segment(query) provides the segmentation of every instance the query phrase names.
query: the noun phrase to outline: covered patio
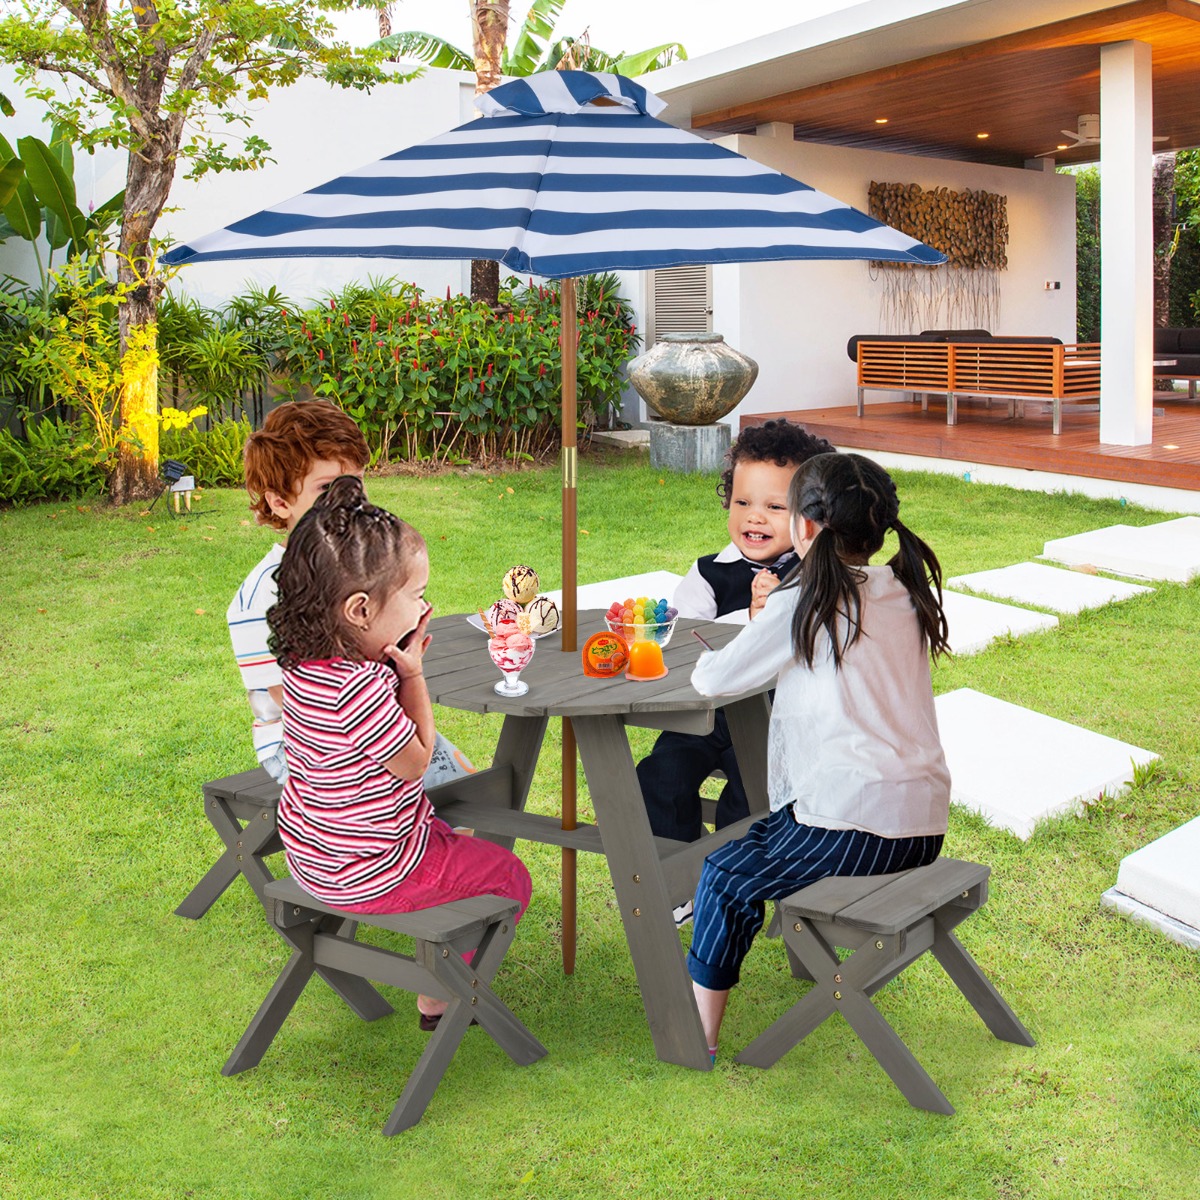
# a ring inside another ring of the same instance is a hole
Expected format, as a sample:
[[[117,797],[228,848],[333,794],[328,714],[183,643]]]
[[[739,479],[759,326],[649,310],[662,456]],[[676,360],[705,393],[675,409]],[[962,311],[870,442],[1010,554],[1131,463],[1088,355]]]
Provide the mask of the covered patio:
[[[785,147],[800,169],[823,153],[858,151],[868,178],[904,177],[925,187],[993,188],[1008,195],[1012,237],[997,319],[949,323],[990,327],[993,333],[1054,336],[1074,342],[1074,263],[1060,260],[1063,216],[1050,189],[1028,190],[1060,164],[1101,163],[1102,347],[1100,414],[1073,413],[1055,446],[1043,443],[1040,422],[1003,423],[1004,405],[985,415],[983,408],[959,429],[946,429],[944,413],[917,413],[887,397],[872,404],[862,422],[828,403],[841,384],[830,351],[840,335],[920,332],[892,327],[875,302],[861,303],[851,328],[843,312],[796,314],[792,336],[802,327],[810,344],[779,351],[781,369],[765,389],[761,381],[734,421],[756,421],[783,410],[846,445],[1122,479],[1131,473],[1159,485],[1197,489],[1198,437],[1189,431],[1198,411],[1153,395],[1152,154],[1200,145],[1200,5],[1191,0],[973,0],[973,3],[867,3],[677,66],[656,76],[656,89],[670,103],[667,119],[735,141],[740,151],[779,158]],[[745,349],[769,317],[753,294],[763,274],[732,284],[714,275],[714,328],[741,338]],[[1005,178],[938,178],[932,164],[1005,168]],[[823,308],[857,283],[824,279]],[[807,397],[799,394],[793,406],[782,394],[804,378]],[[774,298],[796,308],[798,290]],[[771,381],[770,350],[760,380]]]

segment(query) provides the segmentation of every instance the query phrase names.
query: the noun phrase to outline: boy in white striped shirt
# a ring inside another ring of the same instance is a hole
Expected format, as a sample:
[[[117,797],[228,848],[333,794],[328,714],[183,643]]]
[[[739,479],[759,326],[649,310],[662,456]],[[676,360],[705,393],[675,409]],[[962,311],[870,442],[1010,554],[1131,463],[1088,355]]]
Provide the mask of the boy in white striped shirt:
[[[251,434],[244,449],[244,480],[256,521],[286,535],[339,475],[362,477],[370,457],[365,439],[353,420],[333,403],[325,400],[284,403],[269,413],[261,430]],[[267,611],[277,599],[276,573],[284,553],[284,543],[275,543],[248,575],[231,602],[227,614],[233,648],[253,716],[253,743],[259,763],[279,782],[286,782],[287,768],[282,729],[282,671],[268,648]],[[439,733],[425,783],[433,786],[475,769],[461,752]]]

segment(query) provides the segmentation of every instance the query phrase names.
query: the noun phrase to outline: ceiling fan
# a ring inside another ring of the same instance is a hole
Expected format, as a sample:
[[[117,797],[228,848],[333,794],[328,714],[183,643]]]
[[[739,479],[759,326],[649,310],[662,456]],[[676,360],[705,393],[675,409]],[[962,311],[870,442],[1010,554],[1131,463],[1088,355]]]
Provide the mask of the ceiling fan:
[[[1072,139],[1072,144],[1062,148],[1071,150],[1082,147],[1100,144],[1100,114],[1091,113],[1078,116],[1078,130],[1060,130],[1064,137]],[[1058,149],[1039,154],[1035,157],[1053,157],[1062,151]],[[1157,143],[1169,140],[1166,135],[1156,135],[1152,140]]]

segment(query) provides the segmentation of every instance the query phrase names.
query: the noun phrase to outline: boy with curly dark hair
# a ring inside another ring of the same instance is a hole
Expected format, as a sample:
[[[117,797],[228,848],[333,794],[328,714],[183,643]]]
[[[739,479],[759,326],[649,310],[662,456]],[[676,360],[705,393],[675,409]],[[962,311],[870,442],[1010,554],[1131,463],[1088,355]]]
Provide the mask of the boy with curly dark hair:
[[[802,426],[781,419],[744,429],[729,450],[728,462],[716,490],[727,513],[728,545],[716,554],[699,557],[675,592],[673,603],[683,617],[749,622],[761,609],[769,593],[798,561],[792,544],[787,504],[788,489],[795,470],[813,456],[835,449],[824,439],[809,434]],[[702,835],[700,784],[717,768],[728,778],[717,805],[716,828],[721,828],[750,814],[724,711],[716,711],[713,731],[706,735],[663,732],[650,755],[637,765],[638,775],[653,834],[681,841],[694,841]],[[680,924],[690,916],[690,903],[675,913]]]

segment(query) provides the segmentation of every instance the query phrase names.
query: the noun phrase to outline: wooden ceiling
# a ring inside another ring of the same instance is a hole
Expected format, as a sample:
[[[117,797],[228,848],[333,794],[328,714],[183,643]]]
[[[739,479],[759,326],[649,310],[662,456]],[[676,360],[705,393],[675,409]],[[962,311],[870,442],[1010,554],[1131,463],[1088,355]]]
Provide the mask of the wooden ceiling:
[[[1200,22],[1196,6],[1176,0],[1138,0],[1132,3],[928,57],[719,110],[693,115],[692,127],[725,133],[752,132],[760,123],[783,122],[794,125],[796,139],[1012,166],[1049,151],[1063,165],[1098,160],[1098,145],[1058,151],[1057,146],[1072,142],[1059,131],[1077,129],[1080,114],[1100,112],[1100,49],[1103,44],[1136,39],[1152,45],[1154,133],[1168,139],[1154,144],[1156,152],[1200,146]]]

